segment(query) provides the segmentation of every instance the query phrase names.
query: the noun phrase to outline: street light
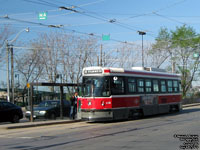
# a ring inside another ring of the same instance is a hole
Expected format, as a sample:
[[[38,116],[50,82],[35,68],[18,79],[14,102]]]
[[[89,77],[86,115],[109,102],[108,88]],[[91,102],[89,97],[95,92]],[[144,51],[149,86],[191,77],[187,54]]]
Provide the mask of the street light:
[[[11,78],[12,94],[12,102],[14,102],[14,67],[13,54],[13,50],[12,43],[14,43],[22,32],[24,31],[29,32],[29,28],[25,28],[27,29],[24,29],[17,33],[17,34],[14,39],[10,41],[6,40],[6,44],[7,58],[7,101],[10,102],[10,84],[9,75],[10,77],[9,72],[9,52],[11,52]]]
[[[19,74],[15,74],[15,78],[17,78],[18,79],[17,86],[15,87],[19,88],[20,84],[19,81]]]
[[[143,43],[143,36],[146,35],[146,32],[142,31],[138,31],[139,35],[142,35],[142,67],[144,67],[144,56]]]

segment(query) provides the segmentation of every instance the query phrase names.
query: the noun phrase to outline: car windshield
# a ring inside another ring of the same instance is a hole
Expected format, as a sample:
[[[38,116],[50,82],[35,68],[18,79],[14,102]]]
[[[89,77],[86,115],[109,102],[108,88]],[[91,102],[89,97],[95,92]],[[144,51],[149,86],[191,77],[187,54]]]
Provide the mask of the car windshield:
[[[110,96],[109,79],[108,77],[84,77],[83,80],[83,95],[87,97],[106,97]]]
[[[60,102],[52,101],[45,101],[41,102],[38,106],[39,107],[54,107],[58,106],[58,103]]]

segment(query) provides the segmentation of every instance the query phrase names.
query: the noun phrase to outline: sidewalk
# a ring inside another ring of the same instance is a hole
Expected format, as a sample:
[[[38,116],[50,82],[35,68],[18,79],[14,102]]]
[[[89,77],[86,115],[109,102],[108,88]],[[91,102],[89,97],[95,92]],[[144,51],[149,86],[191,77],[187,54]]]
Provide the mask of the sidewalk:
[[[42,126],[51,125],[62,124],[66,124],[79,122],[82,120],[70,120],[64,119],[62,120],[50,120],[44,121],[30,122],[26,122],[20,123],[0,125],[0,130],[3,129],[11,129],[24,128],[35,127]]]
[[[20,123],[0,125],[0,130],[3,129],[14,129],[25,128],[34,127],[43,126],[50,125],[63,124],[67,124],[72,123],[81,122],[81,120],[76,120],[65,119],[61,120],[52,120],[44,121],[30,122],[26,122]],[[191,104],[183,105],[183,108],[189,107],[198,106],[200,105],[200,103],[193,103],[195,104]]]
[[[189,107],[198,106],[200,105],[200,103],[195,103],[191,104],[187,104],[183,105],[183,108]]]

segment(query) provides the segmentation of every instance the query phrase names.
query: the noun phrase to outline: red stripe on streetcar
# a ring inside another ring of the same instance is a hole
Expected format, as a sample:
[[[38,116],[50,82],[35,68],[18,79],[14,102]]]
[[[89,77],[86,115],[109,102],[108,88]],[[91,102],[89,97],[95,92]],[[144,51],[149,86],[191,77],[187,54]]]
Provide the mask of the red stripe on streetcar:
[[[104,69],[104,73],[110,73],[110,69]]]

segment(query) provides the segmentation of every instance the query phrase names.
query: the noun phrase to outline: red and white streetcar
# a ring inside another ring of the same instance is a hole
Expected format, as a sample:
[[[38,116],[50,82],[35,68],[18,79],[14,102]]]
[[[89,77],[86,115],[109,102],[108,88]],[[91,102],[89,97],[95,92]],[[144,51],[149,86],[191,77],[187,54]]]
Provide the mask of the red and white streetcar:
[[[133,118],[139,115],[143,115],[145,116],[169,112],[174,110],[179,111],[181,108],[180,77],[179,75],[164,72],[160,69],[138,67],[134,67],[130,70],[126,70],[122,68],[95,67],[94,67],[88,67],[83,69],[83,96],[79,98],[79,103],[81,107],[81,118],[86,120],[93,121],[98,121],[115,120]]]

